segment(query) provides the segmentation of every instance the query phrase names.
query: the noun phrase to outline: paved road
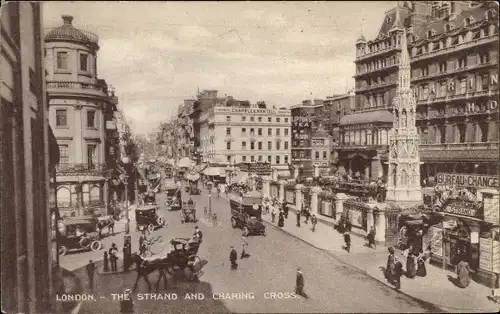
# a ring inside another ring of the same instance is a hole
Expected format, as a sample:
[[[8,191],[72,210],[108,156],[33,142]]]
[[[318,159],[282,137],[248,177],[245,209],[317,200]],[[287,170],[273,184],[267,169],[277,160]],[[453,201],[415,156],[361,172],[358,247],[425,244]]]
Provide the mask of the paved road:
[[[177,294],[179,300],[161,301],[136,301],[136,313],[200,313],[259,312],[265,313],[294,312],[439,312],[438,308],[401,294],[371,278],[338,261],[330,254],[316,249],[305,243],[292,237],[269,225],[267,236],[253,236],[248,238],[250,258],[239,261],[239,270],[229,270],[229,246],[234,245],[239,251],[241,247],[241,230],[231,228],[228,202],[224,199],[218,199],[214,193],[212,200],[212,208],[218,215],[222,225],[214,227],[208,220],[202,219],[197,223],[205,236],[198,255],[208,261],[199,283],[182,282],[175,285],[171,280],[167,289],[160,292]],[[111,313],[117,311],[119,304],[111,300],[111,293],[118,293],[131,286],[135,280],[135,272],[117,275],[98,276],[95,291],[98,300],[84,302],[80,313]],[[169,223],[168,227],[155,231],[167,240],[175,236],[191,236],[195,223],[180,224],[179,212],[164,212]],[[269,298],[273,292],[276,296],[292,292],[295,284],[295,271],[298,266],[302,267],[306,283],[305,288],[311,299],[296,298],[280,299]],[[249,300],[228,299],[224,300],[213,300],[212,293],[235,293],[253,293],[253,299]],[[192,197],[197,202],[198,213],[203,217],[203,208],[207,203],[208,198],[205,190],[204,195]],[[203,293],[205,300],[185,300],[185,293]],[[147,285],[142,281],[138,289],[139,294],[147,292]],[[151,274],[151,281],[156,282],[157,274]],[[162,202],[163,195],[158,200]]]

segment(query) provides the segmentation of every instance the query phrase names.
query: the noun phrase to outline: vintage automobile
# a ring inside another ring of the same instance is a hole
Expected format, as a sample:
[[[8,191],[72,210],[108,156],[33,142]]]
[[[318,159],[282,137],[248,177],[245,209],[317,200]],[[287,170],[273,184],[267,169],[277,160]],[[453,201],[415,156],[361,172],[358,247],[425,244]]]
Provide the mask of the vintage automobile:
[[[71,251],[83,251],[87,250],[98,251],[103,247],[99,233],[97,229],[98,222],[97,219],[91,216],[83,216],[77,217],[66,218],[60,221],[59,228],[60,236],[58,242],[58,251],[60,255],[65,255]]]
[[[198,220],[196,216],[196,212],[195,203],[185,202],[184,201],[182,206],[181,213],[181,223],[188,222],[197,222]]]
[[[198,186],[200,177],[199,173],[194,171],[187,172],[185,175],[185,179],[187,180],[188,185],[186,188],[186,192],[187,192],[192,195],[198,195],[202,194]]]
[[[266,235],[266,228],[261,219],[262,211],[262,196],[260,192],[254,190],[246,193],[242,193],[237,191],[230,193],[231,220],[232,228],[242,228],[244,236],[255,234]]]
[[[165,206],[166,204],[168,210],[180,210],[182,206],[181,207],[182,201],[182,193],[180,189],[180,187],[175,184],[170,184],[165,187],[166,193],[166,197]]]
[[[159,206],[153,205],[147,205],[139,207],[135,210],[136,220],[136,229],[139,231],[146,229],[150,232],[154,231],[157,228],[161,227],[166,226],[167,223],[164,217],[163,217],[158,214]]]

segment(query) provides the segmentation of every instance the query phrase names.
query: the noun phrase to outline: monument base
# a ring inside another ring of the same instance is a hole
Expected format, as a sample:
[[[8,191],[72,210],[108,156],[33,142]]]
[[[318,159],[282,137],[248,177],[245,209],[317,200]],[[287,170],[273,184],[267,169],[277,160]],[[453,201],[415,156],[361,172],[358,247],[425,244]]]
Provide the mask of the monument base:
[[[401,190],[397,189],[388,189],[386,196],[386,203],[393,205],[397,205],[406,208],[417,206],[423,204],[423,197],[421,187],[410,190],[408,189]]]

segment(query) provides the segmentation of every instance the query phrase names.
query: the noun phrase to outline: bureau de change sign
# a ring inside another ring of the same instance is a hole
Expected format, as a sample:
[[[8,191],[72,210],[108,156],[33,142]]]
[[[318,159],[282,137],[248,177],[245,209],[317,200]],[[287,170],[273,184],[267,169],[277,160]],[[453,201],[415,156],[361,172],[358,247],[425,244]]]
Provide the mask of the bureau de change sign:
[[[437,173],[437,184],[440,185],[455,186],[477,188],[484,188],[499,189],[499,178],[495,176],[481,175],[464,174],[448,173]]]

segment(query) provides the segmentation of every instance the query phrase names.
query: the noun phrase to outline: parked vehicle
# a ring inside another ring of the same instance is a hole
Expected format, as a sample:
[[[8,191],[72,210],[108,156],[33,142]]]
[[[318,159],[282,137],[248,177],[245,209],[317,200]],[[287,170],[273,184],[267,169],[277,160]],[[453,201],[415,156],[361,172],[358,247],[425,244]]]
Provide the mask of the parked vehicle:
[[[59,225],[60,236],[58,242],[58,251],[60,255],[65,255],[71,251],[84,251],[88,250],[97,251],[103,247],[97,227],[98,223],[96,218],[89,216],[82,216],[80,217],[64,218]]]
[[[151,232],[160,227],[166,226],[166,221],[164,217],[160,216],[158,212],[159,210],[159,206],[153,205],[148,205],[137,208],[135,211],[136,219],[136,228],[139,232],[147,228],[148,231]]]
[[[231,223],[233,228],[239,228],[243,229],[243,234],[244,236],[255,234],[262,235],[266,235],[266,228],[262,221],[261,214],[262,216],[262,194],[257,191],[251,191],[246,193],[236,192],[231,193],[230,197],[231,217]]]

